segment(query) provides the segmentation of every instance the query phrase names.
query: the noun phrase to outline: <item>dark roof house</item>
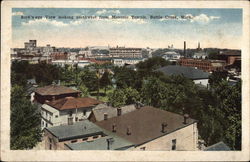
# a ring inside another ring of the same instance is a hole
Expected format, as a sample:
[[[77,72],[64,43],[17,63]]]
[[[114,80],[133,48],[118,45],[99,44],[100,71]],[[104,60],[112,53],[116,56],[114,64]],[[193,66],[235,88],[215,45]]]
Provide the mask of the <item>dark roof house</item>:
[[[93,98],[87,97],[80,98],[70,97],[65,97],[60,99],[51,101],[46,104],[48,105],[59,110],[73,109],[89,107],[95,106],[102,103],[102,102],[97,100]]]
[[[166,111],[157,108],[146,106],[131,112],[115,117],[105,120],[94,123],[103,128],[112,132],[113,130],[113,126],[114,124],[116,129],[115,131],[117,136],[121,137],[135,144],[135,145],[139,145],[143,144],[160,137],[185,127],[197,122],[195,119],[188,118],[184,124],[184,119],[182,115]],[[164,122],[167,126],[164,132],[161,131]]]
[[[207,72],[205,72],[199,69],[197,69],[193,67],[182,66],[176,65],[168,65],[170,66],[166,66],[158,69],[155,71],[159,71],[163,73],[168,76],[175,75],[183,75],[183,76],[192,80],[204,79],[208,79],[210,74]]]

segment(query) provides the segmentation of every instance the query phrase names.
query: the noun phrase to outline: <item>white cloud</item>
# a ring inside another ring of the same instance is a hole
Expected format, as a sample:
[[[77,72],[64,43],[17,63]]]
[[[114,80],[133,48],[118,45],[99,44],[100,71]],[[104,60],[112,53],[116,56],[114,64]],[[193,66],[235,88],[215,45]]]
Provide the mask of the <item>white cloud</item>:
[[[25,14],[22,12],[14,12],[13,11],[12,16],[21,16]]]
[[[193,16],[193,18],[189,20],[192,22],[204,23],[208,23],[213,20],[216,19],[220,19],[220,17],[216,16],[209,16],[205,14],[201,14],[197,16]]]
[[[220,19],[220,17],[216,16],[209,16],[205,14],[201,14],[196,16],[194,16],[191,14],[185,14],[187,15],[180,16],[176,16],[176,19],[175,17],[174,19],[175,15],[170,15],[169,17],[165,17],[159,20],[160,21],[176,20],[177,21],[185,21],[189,20],[191,23],[195,22],[200,23],[204,23],[202,24],[208,23],[213,20],[218,19]]]
[[[95,13],[99,15],[106,14],[120,14],[120,11],[118,10],[109,10],[103,9],[98,11]]]
[[[53,20],[49,20],[45,18],[41,18],[43,19],[39,19],[31,20],[27,22],[23,22],[22,25],[26,26],[39,25],[45,24],[48,25],[52,25],[58,27],[62,27],[67,26],[69,25],[65,23],[60,21]]]

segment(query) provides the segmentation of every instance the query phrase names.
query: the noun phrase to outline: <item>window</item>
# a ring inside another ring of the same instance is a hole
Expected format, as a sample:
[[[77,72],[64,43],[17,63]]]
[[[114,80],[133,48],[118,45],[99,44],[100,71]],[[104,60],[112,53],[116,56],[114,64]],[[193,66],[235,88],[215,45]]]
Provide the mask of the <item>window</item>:
[[[86,138],[83,138],[82,141],[87,141],[88,140],[87,136]]]
[[[49,144],[49,149],[52,150],[52,144]]]
[[[58,115],[55,115],[55,118],[58,118]]]
[[[142,147],[139,149],[144,151],[146,148],[147,147]]]
[[[69,115],[71,118],[72,114],[72,111],[69,111]]]
[[[52,143],[52,139],[50,138],[49,137],[49,142]]]
[[[98,137],[98,135],[94,136],[93,135],[93,139],[99,138]]]
[[[72,140],[71,143],[73,143],[77,142],[77,140]]]
[[[75,121],[78,121],[78,117],[75,117]]]
[[[86,110],[84,110],[83,113],[84,117],[86,114]]]
[[[172,150],[176,150],[176,139],[173,139],[172,142]]]
[[[46,122],[46,127],[48,127],[48,124]]]

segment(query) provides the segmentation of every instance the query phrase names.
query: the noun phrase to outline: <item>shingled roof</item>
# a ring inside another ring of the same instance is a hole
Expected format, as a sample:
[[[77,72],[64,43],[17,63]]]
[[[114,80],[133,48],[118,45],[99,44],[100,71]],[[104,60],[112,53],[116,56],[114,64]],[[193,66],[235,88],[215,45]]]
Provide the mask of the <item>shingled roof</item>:
[[[47,105],[49,105],[59,110],[73,109],[78,108],[82,108],[94,106],[103,102],[97,100],[93,98],[88,97],[80,98],[70,97],[66,97],[64,98],[48,102]]]
[[[195,67],[190,67],[175,65],[168,65],[170,66],[166,66],[158,69],[156,70],[159,71],[165,74],[166,75],[170,75],[168,76],[175,75],[182,75],[187,78],[194,80],[199,79],[208,79],[210,74],[199,69],[193,68]]]
[[[73,88],[64,87],[66,86],[52,85],[48,85],[50,86],[40,87],[42,88],[37,88],[35,92],[41,95],[59,95],[63,94],[76,93],[80,93],[80,91],[72,89]]]
[[[178,114],[166,111],[156,108],[148,106],[146,106],[126,114],[124,114],[120,116],[114,117],[107,120],[100,121],[95,123],[96,124],[102,128],[103,128],[109,131],[112,131],[112,127],[114,123],[116,126],[116,134],[121,137],[126,139],[131,142],[137,145],[139,145],[172,132],[184,127],[185,127],[196,122],[196,120],[189,118],[187,119],[187,123],[185,124],[183,123],[184,119],[183,116]],[[164,133],[160,130],[162,130],[162,126],[163,122],[167,124],[167,126]],[[129,127],[131,134],[129,135],[128,136],[127,131],[128,127]]]

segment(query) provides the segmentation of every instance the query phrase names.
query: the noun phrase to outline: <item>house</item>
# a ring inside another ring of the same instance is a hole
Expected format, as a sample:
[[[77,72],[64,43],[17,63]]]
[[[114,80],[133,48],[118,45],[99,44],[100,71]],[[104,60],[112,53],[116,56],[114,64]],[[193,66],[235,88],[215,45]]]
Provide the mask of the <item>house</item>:
[[[86,120],[79,122],[75,123],[72,125],[64,125],[47,128],[44,129],[45,149],[54,150],[64,150],[65,148],[65,144],[72,143],[74,143],[86,141],[91,141],[95,139],[97,139],[103,136],[104,136],[102,129],[87,120]]]
[[[64,125],[47,128],[44,129],[45,149],[48,150],[125,150],[130,148],[133,147],[133,144],[125,139],[122,138],[116,135],[112,132],[107,131],[103,129],[91,122],[87,120],[86,120],[79,122],[75,123],[72,125]]]
[[[98,104],[94,109],[93,107],[92,112],[89,118],[90,121],[94,122],[101,121],[114,117],[122,115],[136,110],[137,109],[135,105],[127,105],[122,107],[116,108],[109,106],[108,106],[104,104]]]
[[[219,142],[215,144],[205,148],[204,151],[230,151],[231,149],[222,141]]]
[[[182,150],[189,151],[198,149],[198,138],[197,121],[191,118],[187,114],[183,115],[185,116],[174,113],[166,111],[156,108],[148,106],[145,106],[134,111],[118,116],[94,123],[102,128],[114,133],[118,136],[129,141],[134,144],[134,148],[129,149],[132,150],[145,150],[149,151],[156,150],[162,151],[177,150]]]
[[[189,67],[176,65],[168,65],[170,66],[166,66],[158,69],[156,70],[159,71],[168,76],[175,75],[183,75],[185,77],[190,79],[196,84],[202,85],[208,87],[209,83],[208,82],[209,76],[210,74],[201,70],[197,69],[193,67]]]
[[[162,57],[163,58],[171,62],[175,62],[180,59],[181,55],[178,53],[174,51],[167,51],[169,52],[165,52]]]
[[[35,94],[34,97],[35,101],[41,104],[45,103],[46,100],[50,101],[55,100],[66,97],[79,97],[81,92],[77,90],[63,86],[55,85],[49,85],[44,87],[38,88],[35,90]]]
[[[207,53],[206,53],[202,51],[197,51],[199,52],[195,52],[193,56],[194,59],[207,59],[208,57]]]
[[[91,113],[92,108],[101,103],[103,103],[95,99],[87,97],[81,98],[70,97],[66,97],[57,100],[53,100],[46,103],[42,105],[41,110],[41,114],[42,118],[41,123],[41,128],[44,129],[45,127],[49,127],[61,125],[72,124],[75,122],[81,121],[87,119]]]
[[[114,63],[114,65],[118,66],[131,65],[136,64],[144,60],[143,58],[114,58],[112,62]]]

